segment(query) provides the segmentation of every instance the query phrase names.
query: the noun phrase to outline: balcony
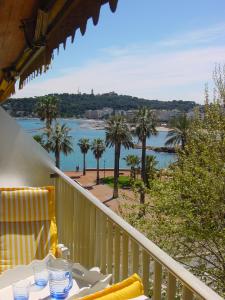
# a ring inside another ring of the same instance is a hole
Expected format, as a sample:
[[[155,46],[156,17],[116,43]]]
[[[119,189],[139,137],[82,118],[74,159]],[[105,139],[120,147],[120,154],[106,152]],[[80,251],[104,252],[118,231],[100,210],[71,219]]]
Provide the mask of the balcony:
[[[166,299],[181,299],[185,300],[198,299],[219,300],[223,299],[189,272],[152,242],[103,204],[88,191],[84,189],[58,169],[54,165],[44,150],[19,128],[15,121],[0,108],[0,134],[1,138],[0,157],[0,186],[19,186],[24,185],[37,186],[51,184],[56,186],[56,212],[59,241],[67,245],[70,249],[72,260],[80,263],[87,267],[100,266],[102,273],[112,273],[114,284],[136,271],[142,278],[146,295],[151,295],[153,300]],[[50,173],[54,173],[54,178],[50,178]]]

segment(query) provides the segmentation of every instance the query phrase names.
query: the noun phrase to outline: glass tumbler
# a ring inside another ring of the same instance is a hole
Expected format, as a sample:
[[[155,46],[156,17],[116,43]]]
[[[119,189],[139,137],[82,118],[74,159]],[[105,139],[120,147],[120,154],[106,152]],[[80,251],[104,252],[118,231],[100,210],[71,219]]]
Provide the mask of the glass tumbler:
[[[13,284],[13,292],[14,300],[28,300],[29,298],[30,282],[26,280],[22,280]]]
[[[43,262],[38,262],[33,265],[34,276],[34,280],[36,285],[41,287],[45,287],[47,285],[48,281],[49,275],[46,264]]]

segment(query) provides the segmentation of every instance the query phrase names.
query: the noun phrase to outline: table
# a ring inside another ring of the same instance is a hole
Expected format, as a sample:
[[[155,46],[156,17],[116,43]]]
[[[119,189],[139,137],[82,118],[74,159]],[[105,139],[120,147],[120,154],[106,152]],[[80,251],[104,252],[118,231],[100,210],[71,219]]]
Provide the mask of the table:
[[[50,293],[48,284],[45,288],[40,289],[34,285],[33,265],[38,262],[46,262],[51,258],[56,258],[50,254],[42,260],[36,260],[32,261],[29,265],[21,265],[14,268],[15,269],[8,270],[1,275],[0,276],[0,300],[9,300],[13,299],[13,295],[12,284],[18,281],[26,279],[30,281],[31,285],[31,289],[30,296],[29,300],[46,300],[51,299],[49,295]],[[77,295],[78,298],[82,297],[88,294],[95,293],[95,292],[103,289],[109,285],[111,278],[111,274],[107,275],[100,274],[100,269],[96,267],[88,270],[78,263],[73,263],[73,286],[67,298],[68,299],[72,296]]]
[[[41,288],[37,287],[34,283],[34,276],[31,276],[27,278],[30,282],[31,284],[30,295],[29,300],[48,300],[53,299],[48,295],[50,294],[49,289],[49,285],[45,286],[47,287]],[[0,290],[0,300],[9,300],[13,299],[13,292],[12,285],[8,285],[10,286],[4,288]],[[69,299],[72,296],[79,293],[80,288],[79,287],[75,280],[73,278],[73,286],[69,293],[68,297],[65,299]]]

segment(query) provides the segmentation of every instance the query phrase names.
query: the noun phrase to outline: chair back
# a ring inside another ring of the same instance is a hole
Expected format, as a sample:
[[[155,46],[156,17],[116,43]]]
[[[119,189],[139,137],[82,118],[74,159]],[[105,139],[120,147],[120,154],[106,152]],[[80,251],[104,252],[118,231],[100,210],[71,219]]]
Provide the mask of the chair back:
[[[55,215],[55,189],[51,185],[50,187],[36,188],[1,188],[0,191],[0,273],[8,269],[13,268],[18,265],[24,265],[28,264],[35,259],[42,259],[49,253],[55,254],[57,242],[57,233]]]

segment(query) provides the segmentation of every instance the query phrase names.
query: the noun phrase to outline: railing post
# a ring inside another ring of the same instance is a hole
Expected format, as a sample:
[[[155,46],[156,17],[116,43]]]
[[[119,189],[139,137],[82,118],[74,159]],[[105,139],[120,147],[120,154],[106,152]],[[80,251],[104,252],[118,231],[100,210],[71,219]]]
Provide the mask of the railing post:
[[[132,267],[133,273],[138,273],[139,263],[139,248],[136,242],[132,241]]]
[[[167,295],[168,300],[173,300],[175,299],[176,289],[176,279],[169,271],[168,274],[168,282],[167,293],[168,297]]]
[[[146,296],[147,294],[148,296],[149,288],[149,276],[150,266],[149,262],[150,263],[149,255],[143,248],[142,253],[142,260],[143,276],[143,283]]]
[[[193,299],[193,295],[192,291],[191,291],[185,286],[183,286],[182,291],[182,300],[192,300]]]
[[[107,224],[108,222],[107,230],[108,228],[107,241],[107,271],[110,275],[112,273],[112,269],[113,253],[113,225],[109,219],[108,218],[108,220]]]
[[[100,222],[101,226],[100,225],[101,229],[101,233],[102,231],[101,238],[101,270],[103,273],[103,275],[106,271],[106,223],[107,225],[106,220],[106,218],[104,214],[101,214],[101,224]]]
[[[129,255],[128,248],[128,244],[129,240],[127,234],[126,235],[123,231],[122,240],[122,248],[123,246],[122,251],[123,251],[122,254],[122,278],[125,279],[128,275],[128,253]]]
[[[161,291],[162,275],[162,266],[156,260],[154,263],[154,274],[153,291],[153,300],[161,300]]]
[[[114,274],[115,282],[118,282],[120,279],[120,229],[117,227],[115,227],[115,240],[114,257],[114,268],[115,272]]]

